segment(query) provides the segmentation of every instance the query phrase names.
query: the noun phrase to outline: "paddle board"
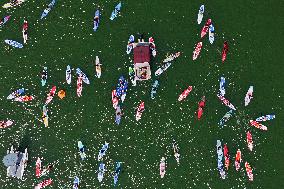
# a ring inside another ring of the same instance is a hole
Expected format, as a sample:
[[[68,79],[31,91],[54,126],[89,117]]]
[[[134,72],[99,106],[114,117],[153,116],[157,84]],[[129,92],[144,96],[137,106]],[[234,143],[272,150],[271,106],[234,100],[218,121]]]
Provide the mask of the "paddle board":
[[[7,44],[16,48],[23,48],[23,45],[21,43],[11,40],[7,40],[9,39],[5,40],[5,44],[6,42]]]

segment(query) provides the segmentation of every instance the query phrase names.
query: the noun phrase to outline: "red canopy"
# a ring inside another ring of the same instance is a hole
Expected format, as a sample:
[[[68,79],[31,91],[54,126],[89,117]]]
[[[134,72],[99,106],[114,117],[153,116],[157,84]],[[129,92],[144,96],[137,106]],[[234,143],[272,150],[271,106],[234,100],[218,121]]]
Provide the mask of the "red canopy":
[[[139,63],[150,62],[150,50],[149,45],[145,45],[147,46],[136,46],[134,49],[134,64]]]

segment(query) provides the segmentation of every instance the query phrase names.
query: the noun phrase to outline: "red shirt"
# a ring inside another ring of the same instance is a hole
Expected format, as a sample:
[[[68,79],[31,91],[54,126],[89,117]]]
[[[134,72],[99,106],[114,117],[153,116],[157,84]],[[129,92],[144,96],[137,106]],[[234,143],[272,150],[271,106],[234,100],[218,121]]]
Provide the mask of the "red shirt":
[[[23,24],[23,30],[27,30],[28,28],[28,23],[27,22]]]

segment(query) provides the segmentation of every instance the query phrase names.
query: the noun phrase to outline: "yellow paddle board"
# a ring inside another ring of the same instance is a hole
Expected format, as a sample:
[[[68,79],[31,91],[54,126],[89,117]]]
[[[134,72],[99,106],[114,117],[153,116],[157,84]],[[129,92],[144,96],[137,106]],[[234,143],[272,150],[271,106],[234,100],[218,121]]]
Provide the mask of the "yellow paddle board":
[[[23,3],[25,0],[18,0],[16,4],[7,3],[3,5],[3,8],[8,8],[17,6]]]

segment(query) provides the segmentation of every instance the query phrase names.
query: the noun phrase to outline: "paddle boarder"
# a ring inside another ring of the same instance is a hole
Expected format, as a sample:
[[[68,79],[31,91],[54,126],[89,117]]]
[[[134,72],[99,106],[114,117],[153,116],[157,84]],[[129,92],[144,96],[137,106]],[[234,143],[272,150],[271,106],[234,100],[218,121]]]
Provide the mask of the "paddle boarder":
[[[12,6],[14,6],[18,4],[18,0],[11,0],[10,2]]]

